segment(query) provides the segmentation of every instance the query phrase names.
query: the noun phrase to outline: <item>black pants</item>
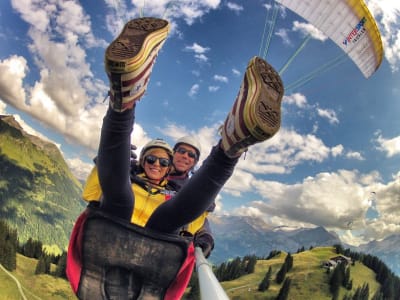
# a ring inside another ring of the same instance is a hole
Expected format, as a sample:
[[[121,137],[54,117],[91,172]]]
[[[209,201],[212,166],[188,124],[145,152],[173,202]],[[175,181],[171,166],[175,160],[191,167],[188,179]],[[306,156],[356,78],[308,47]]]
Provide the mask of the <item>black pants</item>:
[[[134,195],[132,191],[129,173],[130,169],[130,147],[131,143],[130,136],[133,129],[134,119],[134,109],[125,111],[121,113],[116,112],[109,108],[103,120],[97,163],[99,178],[103,193],[103,198],[101,206],[105,211],[123,219],[130,220],[134,205]],[[155,230],[171,233],[197,218],[208,208],[231,175],[238,160],[227,157],[219,145],[213,147],[212,151],[199,169],[175,196],[158,207],[147,222],[146,226]]]

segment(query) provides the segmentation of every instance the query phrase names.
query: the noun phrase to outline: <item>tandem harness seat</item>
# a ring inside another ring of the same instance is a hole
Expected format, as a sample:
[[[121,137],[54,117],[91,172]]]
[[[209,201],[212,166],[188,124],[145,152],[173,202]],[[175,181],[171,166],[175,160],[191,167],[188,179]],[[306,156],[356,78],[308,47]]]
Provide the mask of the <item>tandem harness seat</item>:
[[[105,299],[109,300],[142,299],[176,299],[176,295],[183,293],[177,283],[177,276],[184,269],[188,254],[193,247],[190,238],[177,235],[161,233],[140,227],[122,220],[118,220],[96,208],[88,207],[77,220],[72,233],[68,251],[67,268],[67,276],[75,293],[79,299]]]

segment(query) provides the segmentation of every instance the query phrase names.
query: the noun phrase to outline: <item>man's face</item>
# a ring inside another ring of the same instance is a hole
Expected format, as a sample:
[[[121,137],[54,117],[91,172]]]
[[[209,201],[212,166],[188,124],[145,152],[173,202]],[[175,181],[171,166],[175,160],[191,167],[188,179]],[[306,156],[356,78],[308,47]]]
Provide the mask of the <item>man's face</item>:
[[[185,144],[179,144],[174,154],[173,161],[173,165],[175,169],[179,172],[187,172],[191,169],[193,168],[196,163],[196,158],[192,157],[191,153],[196,154],[196,152],[195,148],[189,145]]]

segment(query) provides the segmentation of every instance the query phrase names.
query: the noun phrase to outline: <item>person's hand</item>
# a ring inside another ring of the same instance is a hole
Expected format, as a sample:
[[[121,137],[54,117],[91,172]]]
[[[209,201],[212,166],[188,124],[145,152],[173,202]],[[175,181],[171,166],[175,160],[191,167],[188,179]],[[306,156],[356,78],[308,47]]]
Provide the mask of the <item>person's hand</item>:
[[[209,234],[205,232],[198,232],[200,233],[196,233],[194,237],[194,245],[195,247],[199,247],[202,249],[203,255],[207,258],[209,257],[214,247],[214,241],[213,237]]]
[[[131,144],[131,148],[130,163],[130,172],[132,176],[136,175],[138,169],[138,165],[137,154],[136,155],[135,150],[137,150],[137,147],[135,145]]]
[[[137,153],[136,155],[135,150],[137,150],[137,147],[135,145],[131,144],[131,157],[130,155],[131,165],[132,163],[137,164]]]

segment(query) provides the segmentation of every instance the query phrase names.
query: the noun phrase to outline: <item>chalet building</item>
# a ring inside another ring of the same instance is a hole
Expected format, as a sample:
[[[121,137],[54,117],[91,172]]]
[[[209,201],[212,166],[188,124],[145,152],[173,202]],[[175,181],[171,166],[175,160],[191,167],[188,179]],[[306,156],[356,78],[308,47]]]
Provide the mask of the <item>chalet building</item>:
[[[332,270],[333,269],[339,264],[345,263],[345,266],[348,266],[352,261],[350,257],[347,257],[343,255],[339,255],[334,257],[333,257],[326,261],[322,262],[322,267],[328,269]]]

